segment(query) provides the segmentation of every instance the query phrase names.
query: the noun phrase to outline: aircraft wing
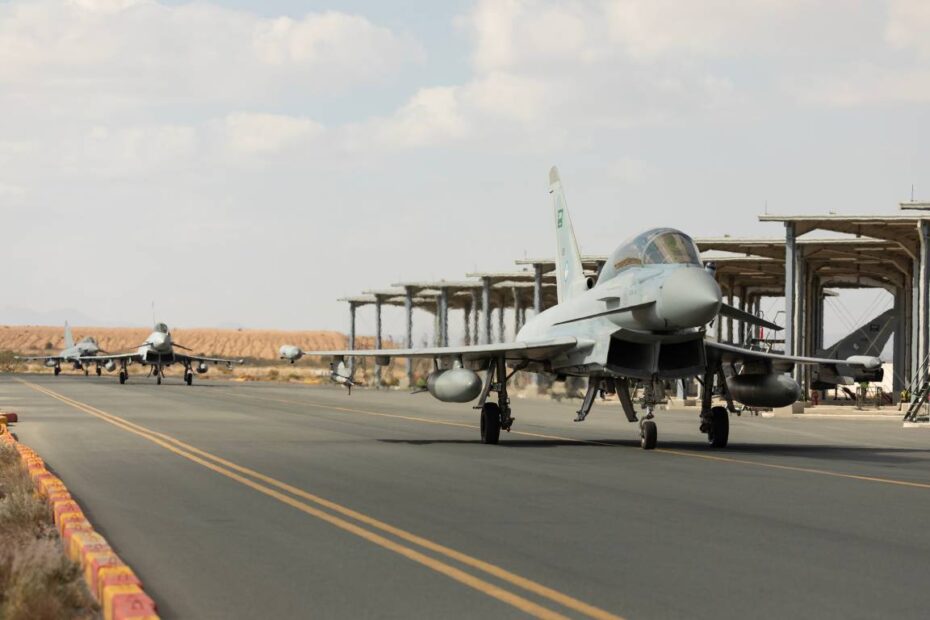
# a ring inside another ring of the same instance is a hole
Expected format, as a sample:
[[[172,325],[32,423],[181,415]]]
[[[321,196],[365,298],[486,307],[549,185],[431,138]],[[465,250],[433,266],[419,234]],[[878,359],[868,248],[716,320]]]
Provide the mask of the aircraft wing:
[[[795,364],[835,366],[840,365],[865,367],[865,364],[843,360],[797,356],[792,356],[748,349],[738,346],[716,342],[711,340],[705,340],[705,347],[722,361],[726,363],[740,362],[744,363],[751,362],[762,362],[770,364],[777,370],[786,372],[792,370]]]
[[[133,360],[141,360],[140,356],[135,352],[126,352],[128,353],[123,353],[100,355],[81,356],[75,359],[82,361],[93,361],[104,362],[112,360],[115,361],[132,359]]]
[[[194,362],[201,362],[219,364],[219,363],[230,364],[243,364],[245,360],[241,359],[235,360],[231,359],[221,358],[206,357],[194,355],[189,355],[175,352],[174,357],[176,361],[181,362],[185,361]]]
[[[66,358],[60,355],[46,355],[44,356],[14,356],[15,359],[25,361],[32,361],[41,360],[46,361],[51,360],[62,361],[74,359],[75,358]]]
[[[460,357],[465,361],[478,360],[502,357],[508,360],[522,360],[543,361],[551,358],[557,354],[576,347],[580,342],[572,336],[544,340],[467,346],[402,349],[376,349],[320,351],[303,351],[303,356],[338,357],[424,358],[453,358]]]

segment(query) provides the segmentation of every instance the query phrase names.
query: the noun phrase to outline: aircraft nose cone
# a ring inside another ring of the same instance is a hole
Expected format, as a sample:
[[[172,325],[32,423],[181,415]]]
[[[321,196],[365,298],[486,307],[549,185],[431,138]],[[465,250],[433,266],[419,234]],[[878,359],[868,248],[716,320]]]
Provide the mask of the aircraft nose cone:
[[[657,312],[670,328],[680,328],[699,327],[708,323],[718,315],[722,297],[720,289],[712,275],[703,269],[693,268],[680,268],[669,274],[663,283],[657,306]]]

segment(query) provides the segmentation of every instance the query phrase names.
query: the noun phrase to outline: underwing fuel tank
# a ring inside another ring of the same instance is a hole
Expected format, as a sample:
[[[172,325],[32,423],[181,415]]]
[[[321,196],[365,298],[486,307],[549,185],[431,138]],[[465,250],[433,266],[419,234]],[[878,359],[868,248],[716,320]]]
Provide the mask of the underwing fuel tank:
[[[49,359],[45,361],[44,365],[51,368],[56,366],[59,363],[54,359]]]
[[[196,369],[196,373],[203,374],[207,372],[208,368],[206,363],[205,362],[201,362],[197,365]]]
[[[104,367],[108,372],[112,372],[116,368],[116,364],[113,360],[109,360],[104,364]]]
[[[735,400],[751,407],[769,407],[773,408],[787,406],[797,401],[801,394],[800,386],[791,376],[783,374],[749,374],[729,377],[726,380],[731,397]]]
[[[482,388],[482,382],[477,372],[464,368],[454,368],[435,371],[427,377],[427,389],[430,394],[440,401],[462,403],[469,402],[478,397]]]

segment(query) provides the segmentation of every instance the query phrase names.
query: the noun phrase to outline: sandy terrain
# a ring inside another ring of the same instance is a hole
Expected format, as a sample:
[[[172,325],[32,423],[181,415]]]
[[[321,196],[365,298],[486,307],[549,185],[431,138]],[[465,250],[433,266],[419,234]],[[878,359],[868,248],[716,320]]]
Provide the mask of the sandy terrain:
[[[343,333],[328,331],[297,331],[216,329],[202,328],[172,328],[172,337],[176,343],[190,348],[197,354],[236,358],[274,360],[278,358],[278,350],[282,344],[293,344],[305,349],[327,349],[346,348],[348,339]],[[64,347],[63,326],[0,326],[0,351],[11,351],[21,355],[38,355],[57,352]],[[141,344],[151,332],[150,328],[71,327],[76,342],[86,336],[93,336],[104,351],[117,352],[133,349]],[[373,338],[359,338],[356,345],[363,349],[373,346]]]

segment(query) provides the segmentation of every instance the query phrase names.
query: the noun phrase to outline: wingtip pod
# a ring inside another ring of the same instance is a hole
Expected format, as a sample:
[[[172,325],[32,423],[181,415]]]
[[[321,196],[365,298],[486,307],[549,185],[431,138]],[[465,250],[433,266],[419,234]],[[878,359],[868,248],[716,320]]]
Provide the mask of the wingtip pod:
[[[555,185],[560,183],[560,179],[559,172],[557,166],[551,166],[549,173],[549,181],[550,189],[552,189]]]

